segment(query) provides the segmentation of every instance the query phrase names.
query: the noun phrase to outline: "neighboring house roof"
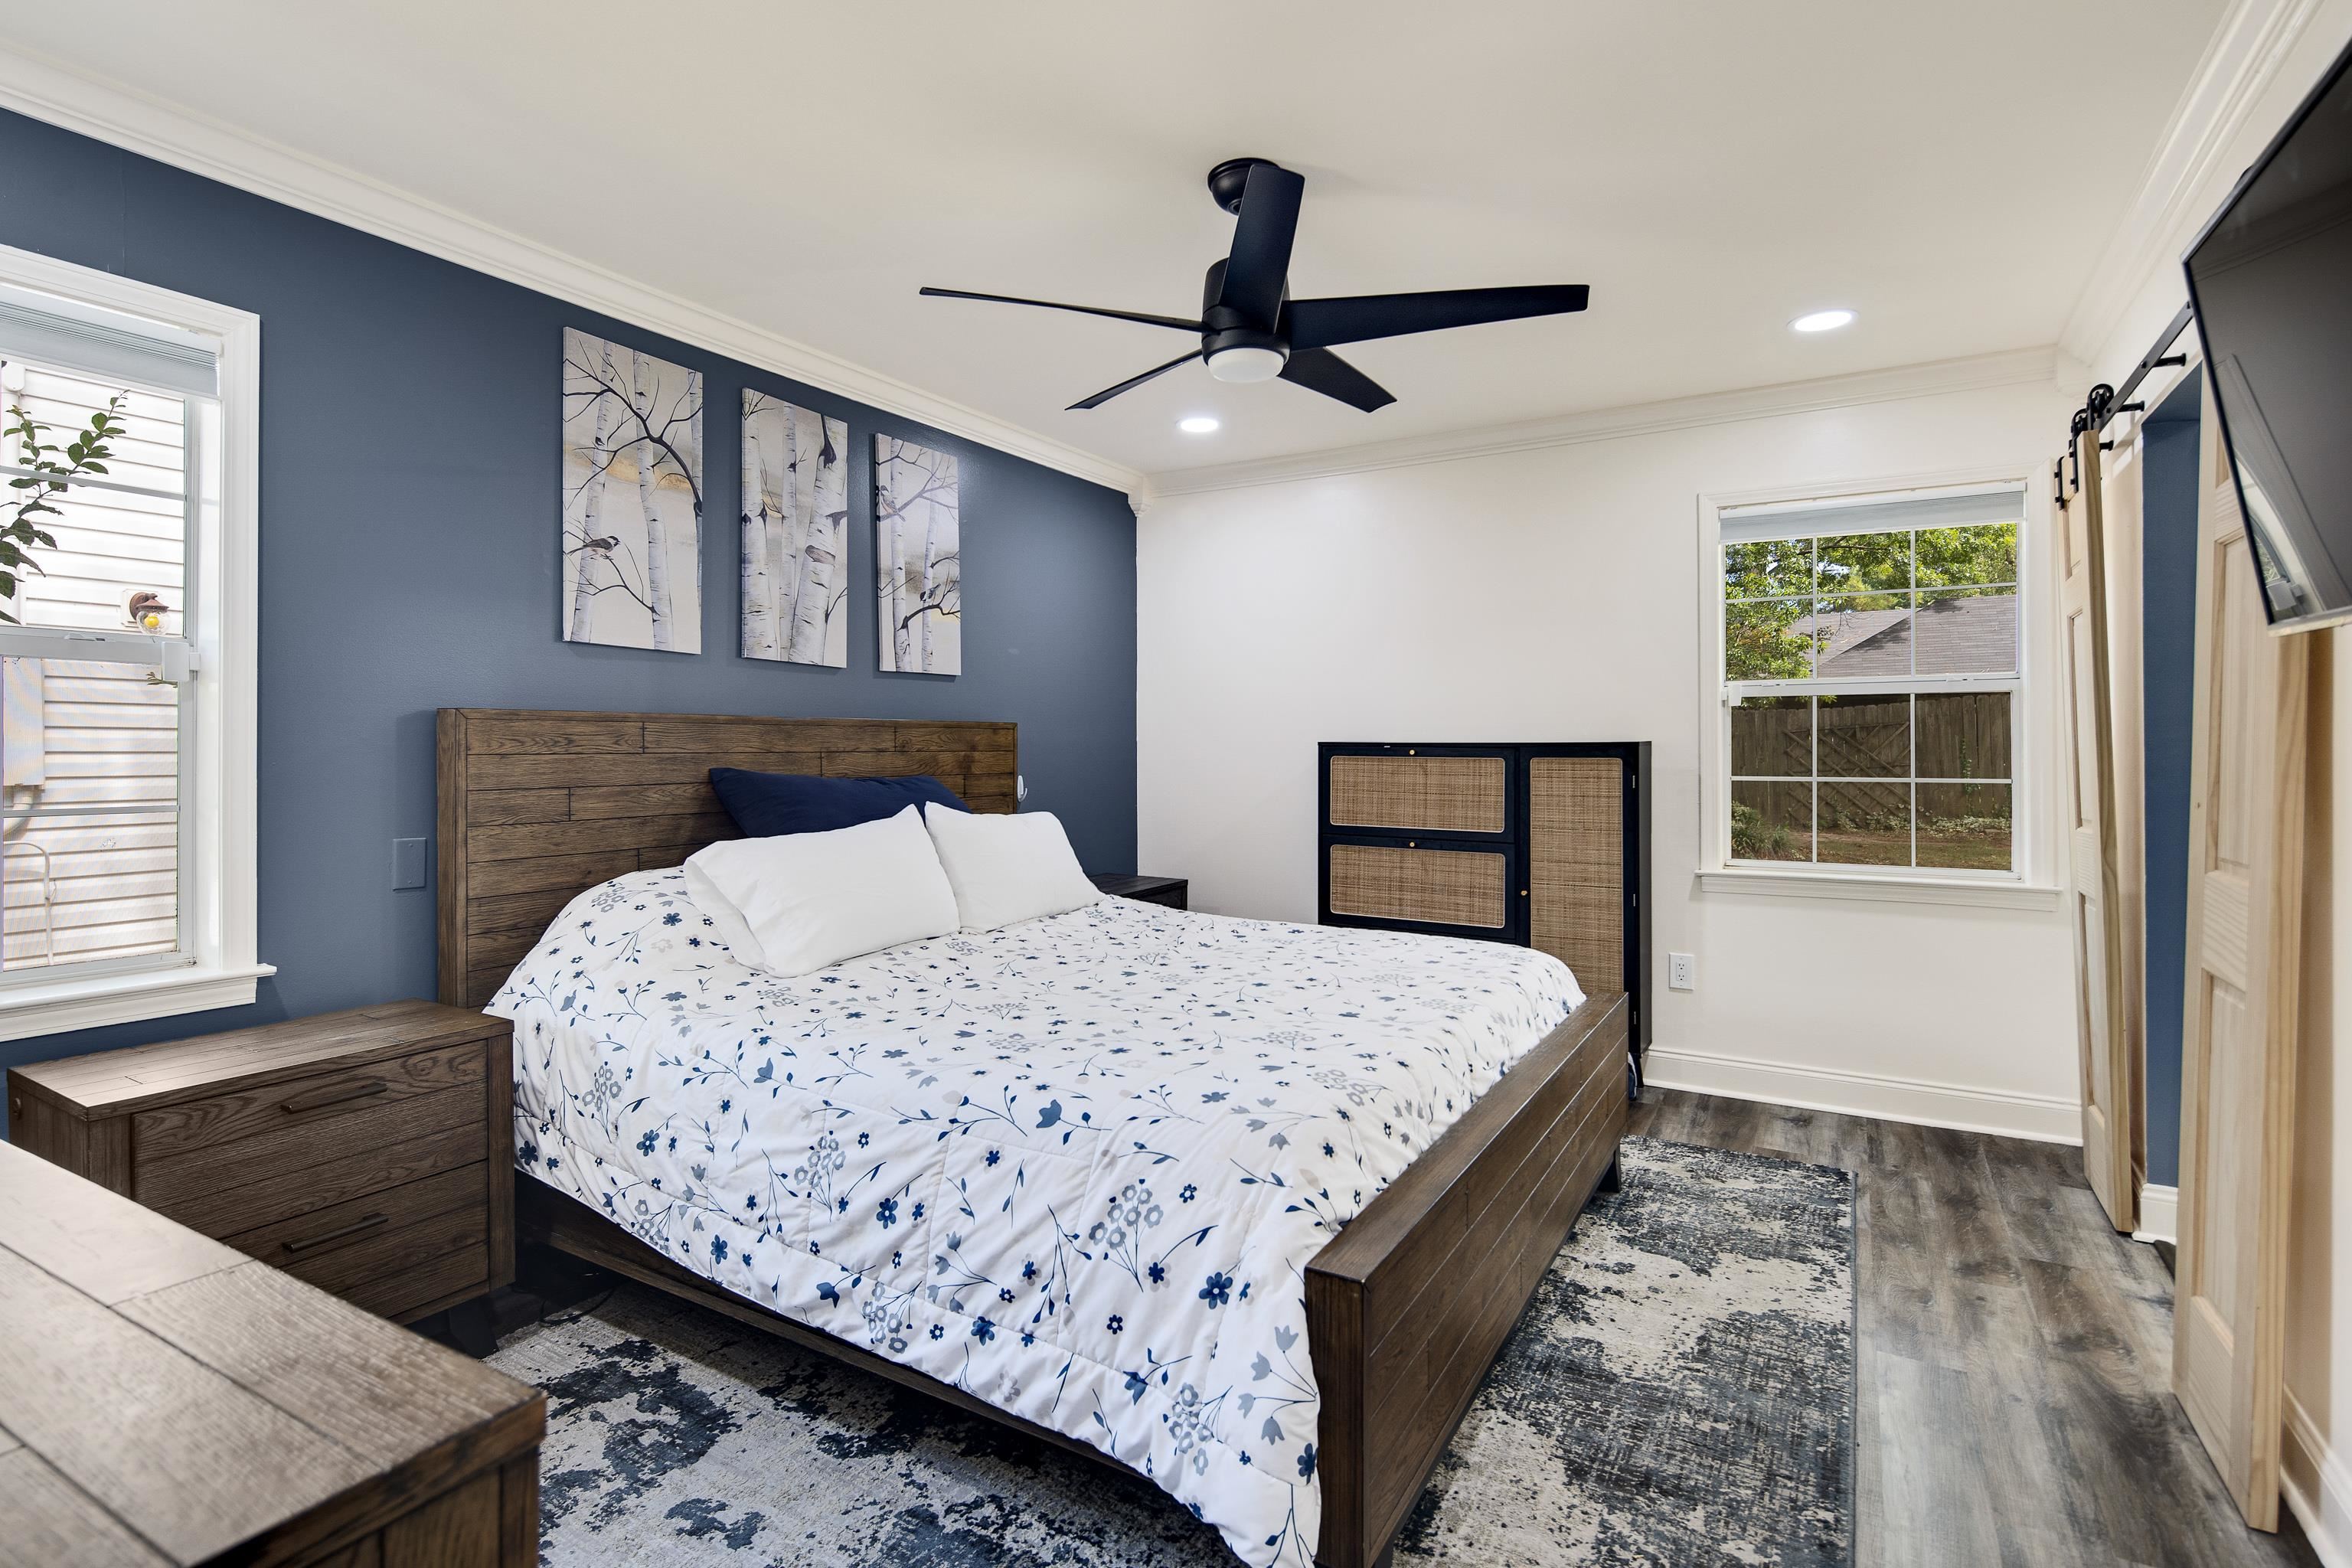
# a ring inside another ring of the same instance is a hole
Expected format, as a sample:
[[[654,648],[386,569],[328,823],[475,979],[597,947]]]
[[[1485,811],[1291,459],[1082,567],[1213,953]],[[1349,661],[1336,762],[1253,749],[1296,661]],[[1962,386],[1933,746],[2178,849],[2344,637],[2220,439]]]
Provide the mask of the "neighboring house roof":
[[[1914,612],[1906,608],[1843,611],[1801,617],[1790,626],[1791,637],[1822,636],[1823,640],[1815,673],[1822,679],[1896,677],[1911,674],[1916,638],[1918,673],[2003,672],[2016,668],[2017,627],[2014,593],[1933,600]]]

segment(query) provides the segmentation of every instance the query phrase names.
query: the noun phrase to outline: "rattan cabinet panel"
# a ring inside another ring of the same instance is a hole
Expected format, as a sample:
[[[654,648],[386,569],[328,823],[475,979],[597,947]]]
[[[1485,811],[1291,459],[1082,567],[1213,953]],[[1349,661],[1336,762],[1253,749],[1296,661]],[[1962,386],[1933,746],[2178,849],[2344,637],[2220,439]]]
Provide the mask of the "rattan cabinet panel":
[[[1616,758],[1538,755],[1528,760],[1527,880],[1530,944],[1564,961],[1580,977],[1620,975],[1625,968],[1625,939],[1622,764]]]
[[[1435,849],[1337,843],[1328,847],[1329,907],[1332,912],[1370,919],[1423,924],[1462,926],[1498,933],[1509,925],[1508,857],[1491,850]]]
[[[1502,834],[1508,830],[1507,784],[1510,759],[1503,755],[1423,754],[1416,751],[1401,756],[1337,753],[1326,759],[1328,801],[1326,826],[1440,833]]]

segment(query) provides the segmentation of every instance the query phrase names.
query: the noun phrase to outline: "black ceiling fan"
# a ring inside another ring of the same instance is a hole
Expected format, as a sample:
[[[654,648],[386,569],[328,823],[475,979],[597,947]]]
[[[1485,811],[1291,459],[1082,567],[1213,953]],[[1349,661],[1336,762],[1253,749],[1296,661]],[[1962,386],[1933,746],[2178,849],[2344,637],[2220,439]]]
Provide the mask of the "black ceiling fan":
[[[1254,383],[1279,377],[1369,413],[1394,401],[1393,395],[1332,352],[1335,345],[1469,325],[1579,311],[1587,307],[1589,291],[1584,285],[1538,285],[1292,300],[1286,278],[1305,179],[1265,159],[1241,158],[1220,163],[1208,175],[1209,189],[1221,208],[1239,217],[1229,256],[1207,268],[1200,321],[926,286],[921,295],[1038,306],[1160,326],[1200,334],[1200,348],[1069,405],[1072,410],[1091,409],[1195,358],[1204,360],[1213,377],[1230,383]]]

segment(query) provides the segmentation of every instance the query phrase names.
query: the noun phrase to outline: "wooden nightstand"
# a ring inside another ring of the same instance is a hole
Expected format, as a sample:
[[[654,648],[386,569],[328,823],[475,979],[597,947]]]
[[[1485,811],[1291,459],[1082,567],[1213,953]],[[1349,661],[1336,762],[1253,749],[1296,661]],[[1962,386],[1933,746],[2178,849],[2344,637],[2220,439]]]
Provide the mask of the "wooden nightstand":
[[[12,1142],[364,1309],[405,1323],[512,1282],[514,1266],[510,1026],[504,1019],[436,1004],[411,1000],[224,1034],[36,1064],[7,1074]]]
[[[1188,879],[1126,874],[1090,875],[1090,880],[1104,893],[1181,910],[1188,909],[1189,883]]]
[[[383,1321],[26,1152],[0,1145],[0,1563],[33,1564],[299,1564],[305,1568],[526,1568],[538,1561],[538,1452],[545,1420],[541,1391]]]

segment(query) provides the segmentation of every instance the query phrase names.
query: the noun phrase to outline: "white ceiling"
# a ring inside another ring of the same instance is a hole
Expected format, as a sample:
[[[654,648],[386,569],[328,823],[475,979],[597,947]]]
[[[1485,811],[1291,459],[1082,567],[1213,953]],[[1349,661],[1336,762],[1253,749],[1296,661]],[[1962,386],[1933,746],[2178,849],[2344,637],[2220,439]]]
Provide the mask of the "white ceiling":
[[[1847,0],[1465,5],[1200,0],[1181,7],[1030,0],[1011,7],[914,0],[898,5],[409,0],[300,5],[270,0],[116,0],[99,26],[75,7],[27,7],[8,23],[12,42],[68,68],[178,105],[1130,468],[1150,473],[2053,342],[2223,10],[2222,0],[1980,0],[1958,7]],[[1553,281],[1591,285],[1589,313],[1365,344],[1344,352],[1400,399],[1369,416],[1284,384],[1222,387],[1192,365],[1089,414],[1065,405],[1193,345],[1174,331],[915,295],[923,282],[1186,315],[1232,229],[1202,184],[1213,162],[1242,153],[1274,157],[1308,180],[1292,275],[1295,296]],[[1860,310],[1856,328],[1811,339],[1786,331],[1790,316],[1832,303]],[[1224,420],[1213,437],[1181,436],[1176,419],[1202,411]]]

